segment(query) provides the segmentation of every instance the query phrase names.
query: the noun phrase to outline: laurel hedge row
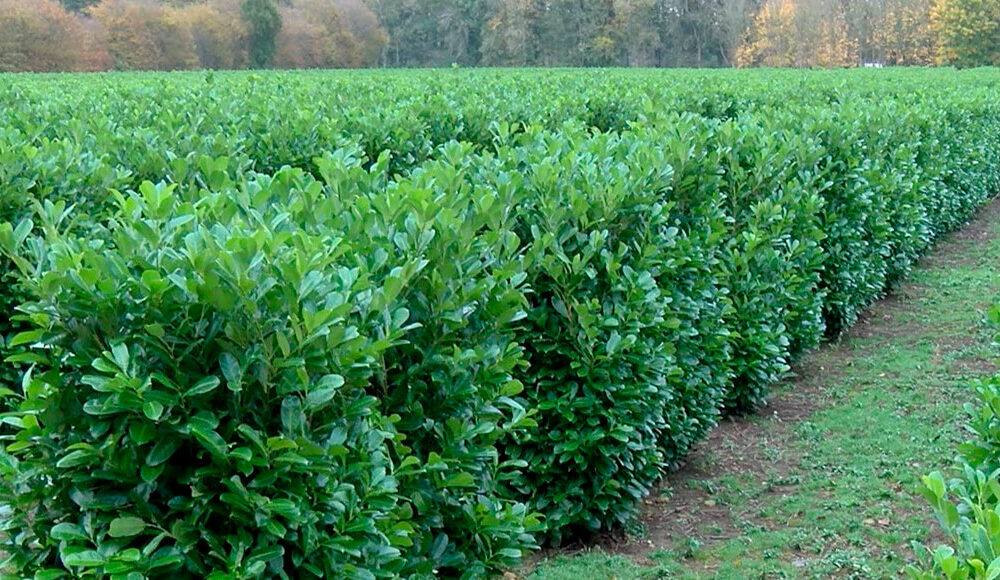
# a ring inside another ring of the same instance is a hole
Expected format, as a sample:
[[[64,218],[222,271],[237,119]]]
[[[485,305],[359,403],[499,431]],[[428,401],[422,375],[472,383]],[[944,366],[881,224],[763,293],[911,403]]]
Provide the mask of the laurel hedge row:
[[[444,141],[424,160],[401,174],[390,150],[374,158],[364,145],[345,143],[310,160],[309,167],[234,171],[227,159],[196,152],[171,159],[172,180],[135,182],[127,168],[10,204],[0,231],[0,250],[14,268],[3,295],[19,312],[8,320],[5,408],[0,420],[0,549],[18,577],[159,577],[169,574],[212,578],[313,577],[480,577],[514,564],[540,544],[623,524],[666,470],[676,466],[723,414],[752,411],[798,355],[851,324],[865,306],[885,292],[942,233],[959,226],[1000,187],[1000,106],[989,89],[814,104],[798,101],[720,116],[649,110],[625,128],[601,132],[585,119],[569,118],[556,129],[545,124],[495,125],[491,145]]]

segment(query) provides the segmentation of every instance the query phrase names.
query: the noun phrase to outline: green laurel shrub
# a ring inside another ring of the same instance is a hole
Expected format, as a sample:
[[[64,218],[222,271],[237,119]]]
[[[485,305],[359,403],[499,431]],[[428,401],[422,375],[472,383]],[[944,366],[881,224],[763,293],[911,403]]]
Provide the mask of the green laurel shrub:
[[[32,299],[21,308],[33,329],[15,336],[12,346],[29,346],[16,360],[33,364],[16,407],[3,420],[17,429],[5,446],[3,502],[12,508],[3,549],[24,574],[68,569],[82,577],[164,574],[171,570],[208,577],[391,577],[451,570],[450,575],[476,577],[519,560],[523,549],[533,547],[534,516],[523,505],[501,498],[492,489],[511,467],[500,465],[495,440],[530,423],[528,413],[511,398],[522,388],[510,374],[522,355],[507,326],[524,311],[514,243],[503,229],[481,236],[492,201],[442,189],[447,167],[411,184],[396,184],[390,195],[367,198],[343,191],[344,198],[292,169],[250,181],[243,189],[180,195],[173,186],[144,184],[138,192],[118,195],[118,209],[101,237],[80,237],[63,231],[57,213],[41,213],[37,236],[6,226],[0,236],[5,251],[17,261]]]
[[[865,153],[866,144],[862,138],[869,115],[849,115],[838,109],[813,110],[811,117],[800,121],[806,134],[816,135],[823,154],[818,167],[823,179],[819,193],[824,201],[821,226],[826,236],[823,246],[824,258],[821,287],[825,294],[824,315],[828,335],[837,335],[853,323],[862,309],[882,294],[887,284],[888,261],[891,256],[889,237],[890,223],[889,200],[870,184],[869,180],[878,180],[882,169],[877,158]]]
[[[507,442],[506,456],[524,465],[521,476],[510,483],[515,497],[524,497],[546,517],[547,534],[552,540],[582,531],[594,531],[625,522],[653,483],[716,421],[726,368],[711,363],[728,355],[719,310],[720,294],[713,277],[722,215],[710,191],[675,175],[668,153],[643,139],[606,134],[594,136],[567,126],[557,133],[532,129],[518,137],[519,146],[503,148],[479,175],[483,183],[500,192],[520,192],[514,232],[524,241],[529,310],[517,333],[529,364],[522,374],[525,406],[536,410],[537,428]],[[684,179],[695,175],[696,159],[685,170]],[[716,330],[699,334],[698,327]]]
[[[105,160],[88,149],[85,144],[69,139],[32,139],[19,129],[8,132],[0,131],[0,222],[17,222],[31,212],[34,205],[42,200],[60,200],[73,206],[74,221],[87,221],[88,215],[99,215],[108,207],[104,197],[108,189],[126,183],[130,175],[128,170],[112,167]],[[24,327],[13,315],[17,306],[26,298],[16,275],[13,263],[6,256],[0,256],[0,362],[13,352],[8,343]],[[0,386],[13,386],[18,384],[22,365],[0,363]]]
[[[13,514],[0,525],[0,551],[20,576],[391,577],[482,577],[515,563],[538,544],[623,525],[666,470],[676,467],[723,413],[750,412],[801,353],[847,328],[870,302],[890,290],[937,237],[960,226],[1000,188],[1000,112],[991,71],[966,71],[935,86],[940,71],[884,71],[893,86],[849,73],[788,72],[462,71],[446,75],[417,72],[339,76],[333,73],[197,74],[30,78],[0,87],[0,95],[19,109],[0,125],[0,270],[0,389],[0,508]]]
[[[723,402],[728,413],[752,412],[766,397],[769,387],[787,374],[792,357],[817,344],[823,333],[822,307],[825,296],[819,287],[823,258],[821,243],[824,235],[819,225],[823,203],[817,192],[815,145],[808,140],[748,119],[740,120],[719,125],[712,141],[722,152],[723,185],[731,227],[725,261],[726,285],[731,305],[725,322],[731,333],[733,378]]]
[[[439,159],[421,167],[404,180],[388,181],[389,164],[386,155],[366,174],[361,168],[359,154],[315,160],[325,183],[323,203],[304,202],[292,218],[317,232],[337,227],[338,216],[368,211],[372,217],[352,222],[343,234],[346,239],[367,239],[377,248],[391,248],[387,265],[419,261],[424,266],[401,291],[397,300],[408,312],[406,339],[386,356],[377,396],[383,414],[400,417],[395,426],[409,455],[419,459],[424,472],[401,482],[400,493],[414,508],[413,520],[420,532],[411,551],[417,564],[407,572],[475,577],[518,561],[524,549],[536,547],[531,533],[539,525],[524,503],[508,501],[497,488],[516,475],[521,464],[502,459],[498,441],[534,427],[533,411],[517,400],[524,386],[517,378],[526,362],[513,325],[527,315],[520,239],[512,232],[513,211],[524,193],[472,187],[467,176],[476,169],[470,145],[451,144],[442,151]],[[368,191],[357,184],[370,184]]]

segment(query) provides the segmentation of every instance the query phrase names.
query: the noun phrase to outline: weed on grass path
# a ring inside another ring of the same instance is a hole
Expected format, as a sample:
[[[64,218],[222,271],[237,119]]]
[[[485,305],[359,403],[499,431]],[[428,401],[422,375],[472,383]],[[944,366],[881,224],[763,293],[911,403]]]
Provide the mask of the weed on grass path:
[[[533,580],[579,580],[583,578],[894,578],[911,555],[910,541],[935,542],[937,531],[930,509],[914,491],[920,476],[934,469],[948,469],[961,436],[962,406],[971,400],[970,380],[995,371],[984,315],[1000,291],[1000,202],[994,202],[963,230],[950,236],[917,265],[906,282],[874,307],[843,338],[806,356],[796,368],[796,377],[778,389],[756,416],[724,422],[696,449],[683,469],[667,478],[662,487],[645,502],[640,517],[627,538],[609,539],[581,554],[549,557],[527,576]]]

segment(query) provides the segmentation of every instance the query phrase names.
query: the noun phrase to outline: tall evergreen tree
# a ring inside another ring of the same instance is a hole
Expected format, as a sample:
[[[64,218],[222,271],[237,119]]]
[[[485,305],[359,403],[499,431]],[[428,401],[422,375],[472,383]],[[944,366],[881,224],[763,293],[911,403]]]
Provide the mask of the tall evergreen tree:
[[[67,9],[71,11],[81,13],[85,11],[90,7],[100,2],[102,0],[59,0],[62,5]]]
[[[250,30],[249,39],[249,52],[251,66],[257,68],[265,68],[269,66],[275,53],[277,36],[281,28],[281,18],[275,0],[244,0],[242,6],[242,14]]]

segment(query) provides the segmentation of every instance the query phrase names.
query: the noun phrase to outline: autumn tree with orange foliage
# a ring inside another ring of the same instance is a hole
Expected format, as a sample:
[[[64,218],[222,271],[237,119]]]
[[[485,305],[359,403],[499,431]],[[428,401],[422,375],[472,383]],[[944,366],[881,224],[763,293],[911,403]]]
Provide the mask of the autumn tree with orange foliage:
[[[768,67],[790,67],[796,65],[797,55],[795,24],[796,5],[793,0],[771,0],[764,3],[747,33],[747,39],[737,50],[736,62],[739,67],[763,66]]]
[[[930,17],[932,0],[887,0],[884,15],[875,23],[873,38],[882,62],[889,65],[929,65],[934,63],[935,49],[935,34]]]
[[[345,24],[357,43],[357,53],[359,66],[370,67],[377,66],[382,53],[388,42],[388,37],[371,8],[362,0],[336,0],[336,6],[343,16]]]
[[[216,69],[232,69],[247,68],[249,61],[247,49],[247,39],[249,32],[246,25],[241,19],[238,3],[222,1],[206,3],[196,3],[179,7],[176,11],[176,21],[191,31],[196,58],[199,68]]]
[[[1000,0],[937,0],[932,11],[932,24],[937,34],[936,56],[939,63],[967,67],[971,66],[1000,65]]]
[[[282,19],[282,27],[278,34],[273,64],[278,68],[294,69],[317,68],[323,66],[329,59],[328,51],[325,40],[326,32],[324,27],[310,19],[308,14],[303,11],[284,6],[279,9]]]
[[[60,4],[52,0],[0,0],[0,71],[29,71],[33,72],[94,70],[107,64],[106,54],[102,54],[100,45],[92,37],[93,31],[88,28],[80,17],[69,12]]]
[[[107,34],[108,49],[113,58],[114,68],[118,70],[170,70],[195,68],[198,64],[193,36],[190,30],[178,16],[177,12],[163,5],[149,1],[119,0],[105,0],[89,10],[89,14],[102,25]]]
[[[376,65],[386,38],[379,28],[371,11],[359,3],[348,4],[326,0],[295,0],[289,5],[282,5],[279,9],[282,19],[282,27],[278,34],[276,51],[273,64],[278,68],[357,68]]]
[[[843,12],[828,4],[815,14],[811,20],[803,23],[800,27],[800,38],[806,37],[799,45],[806,47],[800,61],[809,66],[827,68],[841,68],[857,66],[859,62],[857,38],[851,35]]]
[[[743,43],[737,50],[736,66],[803,67],[817,67],[830,68],[858,66],[861,62],[861,51],[859,37],[863,32],[852,27],[847,18],[848,3],[838,0],[768,0],[763,5],[753,20]]]

